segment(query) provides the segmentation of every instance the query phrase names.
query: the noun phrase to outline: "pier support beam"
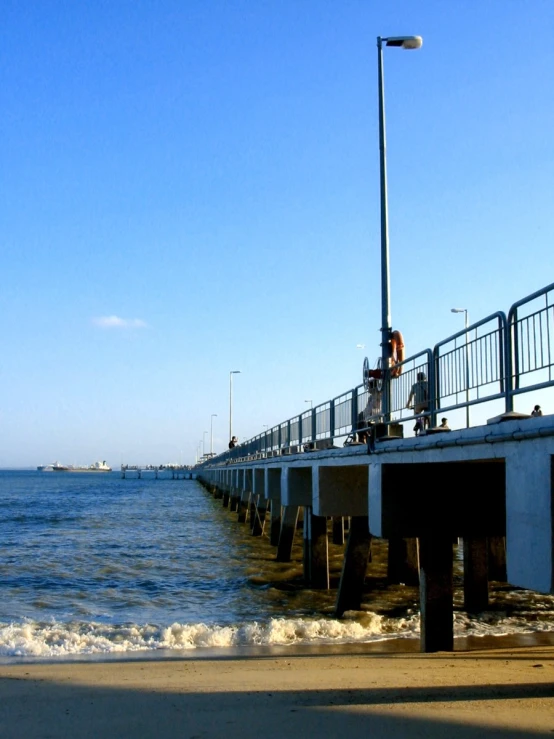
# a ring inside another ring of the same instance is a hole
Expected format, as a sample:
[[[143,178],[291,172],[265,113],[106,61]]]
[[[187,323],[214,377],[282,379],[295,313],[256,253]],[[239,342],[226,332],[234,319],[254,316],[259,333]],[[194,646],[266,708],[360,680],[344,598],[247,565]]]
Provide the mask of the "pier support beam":
[[[222,504],[224,508],[225,508],[229,507],[230,495],[230,491],[228,486],[226,486],[223,493]]]
[[[488,575],[490,581],[507,582],[506,563],[506,537],[488,537]]]
[[[253,485],[255,504],[251,510],[251,515],[252,535],[256,536],[260,536],[264,533],[265,522],[268,504],[268,500],[266,496],[265,468],[256,468],[253,472]]]
[[[345,537],[344,516],[333,516],[332,521],[332,538],[333,544],[340,545],[344,545]]]
[[[299,506],[295,506],[289,505],[284,508],[277,551],[276,560],[280,562],[291,562],[294,535],[296,530],[299,513]]]
[[[255,508],[254,517],[252,521],[252,535],[257,536],[262,536],[264,532],[267,511],[268,503],[268,499],[260,495],[258,498],[257,504]]]
[[[464,586],[464,607],[467,612],[479,612],[487,609],[489,600],[488,579],[488,545],[486,537],[464,537],[463,542]]]
[[[327,518],[323,516],[315,516],[311,507],[304,508],[304,575],[306,583],[316,589],[329,589],[328,537],[327,532]]]
[[[238,523],[245,523],[248,515],[250,505],[250,501],[252,493],[252,469],[245,469],[244,472],[242,493],[238,505]]]
[[[281,500],[281,468],[266,468],[265,473],[266,473],[265,486],[266,495],[270,502],[271,507],[270,542],[271,546],[277,546],[279,542],[280,531],[281,527],[281,515],[282,511]]]
[[[452,537],[448,535],[438,535],[426,534],[419,539],[420,564],[421,652],[453,651],[453,582],[452,578],[453,564]]]
[[[367,567],[371,551],[371,535],[369,531],[369,520],[367,516],[352,516],[351,521],[336,602],[336,616],[341,618],[346,610],[356,610],[360,609]]]
[[[230,503],[230,512],[238,512],[239,503],[244,485],[244,470],[232,470],[231,492]]]
[[[389,583],[396,584],[415,585],[419,585],[419,551],[417,538],[413,538],[391,537],[388,543],[388,565],[387,576]]]

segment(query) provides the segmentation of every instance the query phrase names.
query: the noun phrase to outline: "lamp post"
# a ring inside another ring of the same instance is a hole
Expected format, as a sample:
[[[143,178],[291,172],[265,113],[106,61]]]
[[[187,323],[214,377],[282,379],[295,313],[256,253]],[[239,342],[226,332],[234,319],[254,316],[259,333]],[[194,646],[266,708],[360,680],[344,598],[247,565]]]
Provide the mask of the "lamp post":
[[[229,399],[229,440],[233,439],[232,438],[232,380],[233,374],[239,374],[242,372],[238,370],[233,370],[235,371],[230,371],[230,376]]]
[[[470,378],[469,365],[469,351],[468,334],[469,318],[467,309],[452,308],[451,313],[464,313],[465,339],[465,373],[466,395],[466,427],[470,428],[470,418],[469,395],[469,382]]]
[[[310,399],[304,401],[305,403],[309,403],[310,405],[311,410],[313,407],[313,401]]]
[[[392,353],[391,341],[392,335],[392,329],[390,305],[390,281],[389,258],[386,154],[385,112],[384,93],[383,56],[383,45],[390,47],[399,47],[407,50],[418,49],[422,46],[422,38],[418,36],[400,36],[398,37],[377,37],[378,59],[379,128],[380,168],[380,198],[381,232],[381,334],[382,338],[381,347],[383,382],[382,408],[385,421],[390,421],[391,394],[389,366]]]
[[[211,437],[210,450],[210,456],[213,456],[213,418],[218,416],[216,415],[218,414],[211,414],[211,422],[210,427],[211,425],[210,432]]]
[[[206,429],[203,433],[202,444],[202,449],[203,457],[204,457],[206,453],[205,450],[205,439],[206,435],[208,432]]]

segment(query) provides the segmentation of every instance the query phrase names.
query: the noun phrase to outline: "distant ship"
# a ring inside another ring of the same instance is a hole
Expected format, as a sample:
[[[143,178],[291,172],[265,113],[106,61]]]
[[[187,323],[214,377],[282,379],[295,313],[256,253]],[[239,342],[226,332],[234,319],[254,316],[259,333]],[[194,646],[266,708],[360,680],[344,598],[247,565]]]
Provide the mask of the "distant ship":
[[[112,468],[107,465],[105,461],[99,461],[87,466],[80,466],[66,465],[56,462],[50,465],[44,465],[36,467],[38,471],[69,472],[111,472]]]

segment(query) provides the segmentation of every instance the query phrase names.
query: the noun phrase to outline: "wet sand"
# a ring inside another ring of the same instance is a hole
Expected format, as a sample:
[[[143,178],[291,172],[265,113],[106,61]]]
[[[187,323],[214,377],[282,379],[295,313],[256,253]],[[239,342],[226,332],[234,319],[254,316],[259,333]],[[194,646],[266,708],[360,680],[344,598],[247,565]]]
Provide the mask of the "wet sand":
[[[373,739],[383,737],[440,739],[552,736],[554,732],[554,646],[510,647],[432,655],[367,651],[352,646],[350,650],[284,650],[245,658],[232,654],[218,658],[175,658],[167,660],[85,661],[0,666],[0,735],[2,739],[65,738],[107,739],[127,737],[158,738],[239,737],[243,739],[312,736]]]

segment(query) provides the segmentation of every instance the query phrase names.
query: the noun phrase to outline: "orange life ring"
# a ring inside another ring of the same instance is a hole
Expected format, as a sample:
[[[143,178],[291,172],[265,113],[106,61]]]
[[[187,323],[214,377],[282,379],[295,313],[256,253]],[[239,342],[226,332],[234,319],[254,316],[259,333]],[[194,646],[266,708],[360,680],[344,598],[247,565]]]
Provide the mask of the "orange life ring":
[[[405,347],[403,337],[401,332],[397,330],[392,332],[391,339],[391,354],[392,352],[391,361],[391,377],[398,377],[402,374],[403,367],[400,363],[404,361],[405,355]]]

